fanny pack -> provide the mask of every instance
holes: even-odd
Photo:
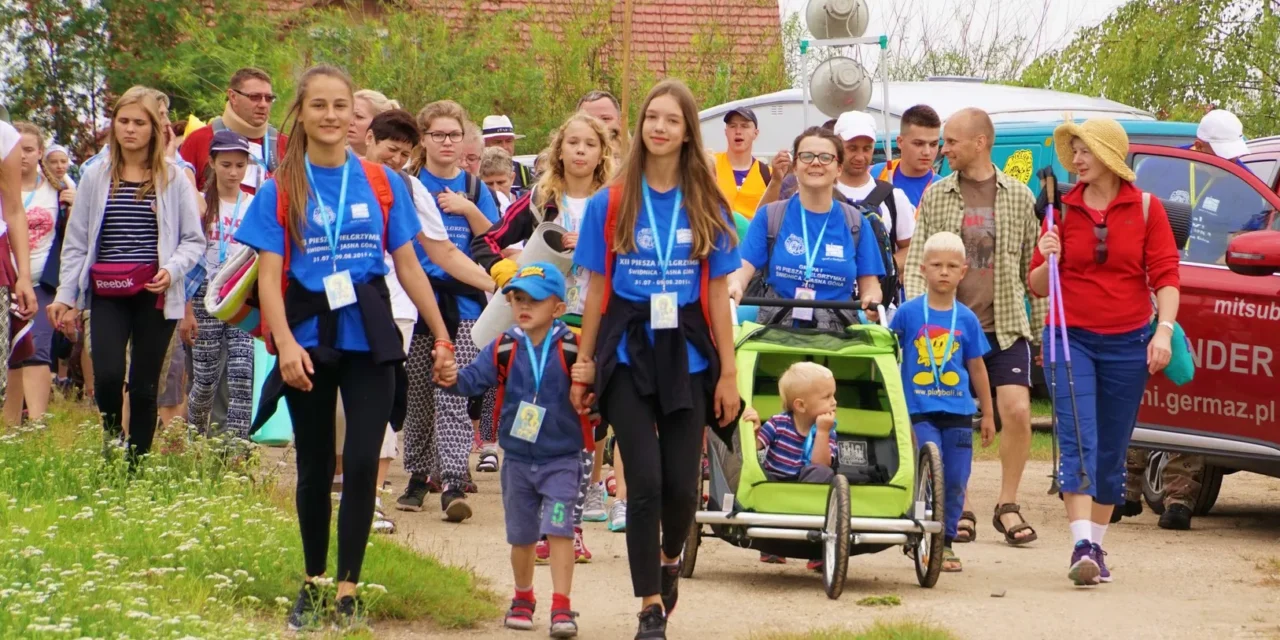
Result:
[[[98,263],[91,266],[90,271],[92,293],[97,296],[114,298],[131,297],[143,291],[145,287],[158,273],[158,265],[154,263]]]

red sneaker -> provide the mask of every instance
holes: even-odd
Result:
[[[787,560],[783,557],[762,552],[760,555],[760,562],[768,564],[786,564]]]
[[[823,570],[824,562],[821,560],[809,560],[806,565],[806,569],[810,571],[815,572],[821,573]]]
[[[585,544],[583,536],[583,532],[581,528],[576,528],[574,540],[575,563],[585,564],[591,562],[593,556]]]
[[[614,474],[610,473],[605,482],[606,490],[607,494],[611,497],[616,496],[616,480]]]
[[[535,544],[535,560],[536,564],[549,564],[550,558],[549,543],[544,537]]]

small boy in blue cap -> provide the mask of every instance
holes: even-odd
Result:
[[[536,544],[543,535],[549,540],[553,588],[550,636],[558,639],[577,636],[576,613],[571,610],[569,596],[575,559],[573,510],[579,491],[582,449],[592,446],[591,425],[570,405],[570,359],[576,360],[577,339],[558,318],[565,313],[565,279],[558,267],[548,263],[535,263],[522,267],[503,289],[517,322],[464,369],[445,372],[442,380],[449,391],[465,397],[481,395],[489,388],[498,389],[499,441],[506,457],[500,473],[508,544],[512,545],[512,564],[516,592],[504,621],[506,628],[532,630],[535,605],[533,589]]]

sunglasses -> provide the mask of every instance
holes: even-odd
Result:
[[[1108,227],[1104,224],[1096,224],[1094,228],[1094,234],[1097,241],[1094,252],[1094,259],[1096,264],[1101,265],[1106,263],[1108,256],[1107,238],[1108,234]]]
[[[820,166],[824,166],[828,165],[836,159],[835,154],[825,153],[818,154],[811,152],[802,152],[796,157],[800,162],[806,164],[816,164]]]

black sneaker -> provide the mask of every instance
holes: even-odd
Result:
[[[472,511],[466,500],[465,495],[461,490],[455,487],[450,487],[441,495],[441,501],[442,511],[444,512],[446,521],[454,523],[460,523],[468,519],[472,516]]]
[[[314,630],[318,629],[322,626],[325,603],[319,587],[312,583],[306,581],[300,591],[294,606],[289,615],[287,621],[288,627],[291,631]]]
[[[1118,505],[1113,508],[1113,513],[1110,520],[1111,525],[1120,522],[1122,518],[1135,517],[1142,514],[1143,508],[1141,501],[1126,500],[1122,505]]]
[[[663,613],[660,605],[653,604],[640,611],[638,629],[634,640],[666,640],[666,634],[667,618]]]
[[[665,565],[661,567],[661,596],[666,617],[669,617],[675,610],[678,598],[678,585],[680,574],[680,562],[675,565],[667,566]]]
[[[354,596],[344,596],[335,603],[334,611],[333,630],[345,633],[369,628],[366,614],[366,610],[362,600]]]
[[[1189,530],[1191,527],[1192,511],[1184,505],[1180,504],[1167,505],[1158,523],[1160,528],[1172,530]]]
[[[422,511],[424,502],[429,490],[429,486],[427,480],[416,475],[411,477],[405,491],[397,500],[396,507],[398,510],[418,512]]]

